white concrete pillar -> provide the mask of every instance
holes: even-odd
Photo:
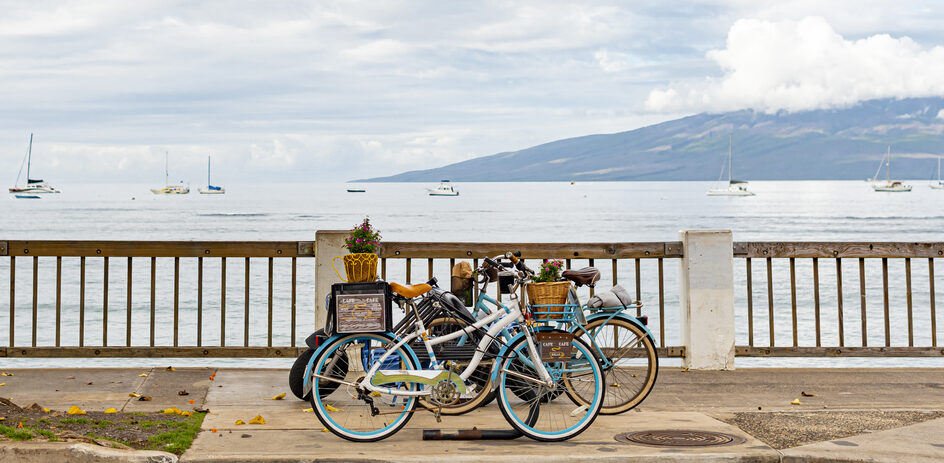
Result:
[[[332,258],[336,256],[342,256],[348,253],[345,247],[345,239],[350,232],[346,230],[317,230],[315,240],[315,296],[316,300],[315,329],[320,329],[325,326],[327,314],[325,304],[325,298],[330,292],[332,284],[342,282],[331,265]],[[338,269],[344,277],[343,265],[339,259],[336,264],[342,266]]]
[[[685,356],[682,362],[684,368],[708,370],[733,370],[735,355],[734,285],[733,276],[733,251],[732,232],[728,230],[679,231],[683,247],[683,256],[680,267],[680,318],[682,343],[685,348]]]

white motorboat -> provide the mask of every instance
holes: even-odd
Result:
[[[705,194],[709,196],[753,196],[756,194],[747,189],[747,181],[735,180],[732,178],[733,166],[733,136],[729,136],[728,169],[728,186],[724,188],[710,189]],[[719,177],[719,182],[723,176],[724,168],[722,164],[722,171]]]
[[[912,186],[899,181],[894,181],[890,180],[890,144],[887,153],[879,167],[873,180],[875,182],[883,164],[886,166],[886,181],[884,184],[880,183],[874,183],[872,185],[873,190],[877,192],[911,192]]]
[[[168,176],[169,178],[168,169],[168,155],[165,151],[165,187],[149,190],[153,193],[159,195],[168,195],[189,194],[190,190],[188,185],[184,185],[182,182],[173,185],[169,183]]]
[[[207,188],[199,188],[198,191],[201,194],[225,194],[225,188],[218,186],[212,186],[210,179],[210,156],[208,156],[208,161]]]
[[[449,184],[449,180],[442,180],[438,187],[434,189],[427,189],[429,193],[429,196],[458,196],[460,192],[456,191],[450,182]]]
[[[24,160],[26,165],[27,173],[26,178],[27,182],[25,186],[19,186],[19,179],[22,172],[22,163],[14,187],[9,188],[9,193],[19,193],[18,197],[25,197],[37,194],[41,194],[60,193],[60,191],[49,185],[41,179],[30,179],[31,149],[33,134],[30,134],[29,148]]]
[[[938,156],[938,174],[937,183],[932,183],[928,186],[933,189],[939,189],[944,190],[944,181],[942,181],[941,176],[941,156]]]

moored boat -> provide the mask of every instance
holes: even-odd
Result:
[[[210,176],[210,172],[211,168],[210,164],[211,160],[209,155],[208,157],[207,180],[207,188],[199,188],[198,191],[201,194],[225,194],[225,189],[220,186],[215,186],[211,184]]]
[[[149,190],[153,193],[159,195],[170,195],[189,194],[190,190],[188,185],[184,185],[182,182],[173,185],[169,183],[168,164],[168,155],[165,151],[165,187]]]
[[[457,196],[460,194],[452,185],[449,180],[441,180],[441,182],[437,188],[433,189],[427,189],[429,196]]]
[[[909,192],[912,190],[912,186],[899,181],[894,181],[890,180],[890,161],[891,157],[890,152],[890,144],[888,147],[887,153],[879,167],[879,169],[873,179],[873,182],[876,180],[881,169],[882,164],[885,164],[886,168],[886,181],[884,184],[878,183],[873,183],[872,185],[873,190],[877,192]]]
[[[709,189],[705,194],[709,196],[753,196],[756,194],[747,189],[747,181],[738,180],[732,179],[733,165],[733,136],[729,136],[728,171],[728,186],[724,188]],[[722,165],[722,172],[719,176],[719,181],[723,175],[724,168]]]
[[[25,157],[25,161],[27,172],[26,178],[27,182],[25,186],[19,186],[19,179],[22,172],[22,163],[14,187],[9,188],[9,193],[19,193],[27,195],[60,193],[60,191],[49,185],[42,179],[30,179],[31,154],[31,150],[33,135],[31,132],[27,155]]]

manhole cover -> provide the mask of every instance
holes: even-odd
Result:
[[[656,446],[689,447],[728,445],[744,443],[744,439],[738,436],[714,432],[686,430],[650,430],[636,432],[622,433],[615,436],[615,440],[622,442]]]

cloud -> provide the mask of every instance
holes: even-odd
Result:
[[[749,108],[767,112],[794,111],[847,106],[866,100],[880,98],[900,98],[944,95],[944,46],[924,47],[908,37],[894,38],[887,34],[879,34],[856,40],[848,40],[835,31],[827,21],[820,17],[808,17],[801,20],[767,21],[752,19],[739,19],[729,30],[725,49],[708,51],[707,57],[718,65],[723,73],[720,77],[706,77],[700,82],[680,82],[651,91],[646,102],[647,109],[657,111],[726,111]]]

